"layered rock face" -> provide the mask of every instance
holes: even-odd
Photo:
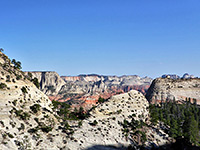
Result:
[[[103,103],[98,105],[90,114],[91,116],[87,119],[82,121],[82,126],[76,130],[73,136],[73,140],[68,141],[68,146],[69,150],[83,150],[81,149],[88,150],[106,150],[104,149],[114,150],[118,149],[122,150],[129,145],[134,145],[132,136],[126,137],[123,131],[123,126],[120,124],[126,120],[131,120],[131,116],[134,115],[136,120],[143,120],[144,122],[148,122],[149,116],[148,108],[149,104],[145,97],[137,91],[132,90],[127,93],[116,95],[111,98],[107,101]],[[153,144],[158,146],[169,142],[169,136],[159,129],[155,130],[155,128],[147,127],[145,131],[147,138],[147,142],[145,144],[147,147]]]
[[[51,71],[52,72],[48,71],[50,72],[31,72],[32,74],[32,78],[37,78],[40,83],[40,87],[41,91],[48,95],[53,95],[57,94],[60,90],[61,88],[65,83],[61,77],[55,72]],[[29,72],[25,72],[26,76],[28,73]]]
[[[29,79],[27,79],[23,72],[15,67],[11,62],[7,56],[0,52],[0,149],[5,150],[30,149],[59,149],[64,147],[65,145],[62,141],[66,139],[66,134],[64,134],[60,131],[58,131],[58,127],[57,120],[54,116],[51,107],[52,103],[45,94],[38,89]]]
[[[70,129],[66,129],[69,125],[63,124],[63,120],[57,116],[55,117],[56,113],[52,111],[52,103],[45,94],[38,89],[23,72],[11,63],[7,56],[0,52],[0,109],[0,149],[6,150],[29,149],[34,149],[75,150],[80,150],[84,149],[89,150],[93,149],[95,150],[99,149],[103,150],[108,149],[118,149],[122,150],[124,146],[133,145],[137,145],[137,144],[131,134],[129,136],[125,136],[124,132],[124,128],[122,124],[124,120],[131,121],[132,116],[137,120],[142,120],[148,124],[149,116],[148,108],[149,104],[143,95],[139,91],[132,90],[127,93],[116,95],[107,101],[99,105],[90,112],[90,116],[86,119],[82,121],[81,127],[77,126],[77,121],[68,121],[71,126]],[[143,129],[147,136],[147,140],[144,144],[148,147],[153,144],[159,146],[170,142],[171,139],[164,133],[162,129],[158,127],[154,127],[149,124],[148,126]],[[72,127],[75,130],[74,135],[71,131]],[[51,74],[50,77],[54,78]],[[58,83],[60,83],[58,78]]]
[[[180,79],[162,78],[158,78],[154,80],[151,85],[147,92],[146,97],[149,101],[151,103],[159,103],[163,101],[164,102],[168,100],[175,100],[180,102],[184,102],[185,101],[190,99],[192,103],[193,102],[196,101],[198,105],[199,103],[200,105],[200,79],[198,78]]]
[[[100,96],[106,99],[118,93],[128,92],[129,91],[133,89],[140,91],[144,94],[149,87],[152,80],[152,79],[147,77],[143,78],[142,78],[138,76],[123,76],[119,77],[115,76],[103,76],[92,74],[94,75],[83,75],[71,77],[64,76],[60,77],[57,73],[53,72],[31,72],[33,77],[35,77],[39,80],[40,84],[40,87],[43,92],[48,95],[51,100],[57,100],[62,102],[67,101],[72,104],[82,104],[95,105],[97,101]]]

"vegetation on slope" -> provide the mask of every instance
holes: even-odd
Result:
[[[150,105],[151,123],[155,125],[156,123],[157,125],[158,121],[164,122],[166,126],[170,127],[168,133],[172,138],[178,139],[183,138],[188,144],[193,145],[200,146],[200,138],[199,134],[200,126],[200,110],[199,105],[198,107],[196,103],[191,104],[189,100],[184,104],[179,104],[175,101],[161,104],[160,106],[156,105]]]

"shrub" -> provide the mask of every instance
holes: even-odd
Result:
[[[38,125],[37,127],[29,129],[28,132],[29,133],[36,133],[39,129]]]
[[[23,112],[23,110],[15,110],[15,113],[17,117],[21,117],[19,118],[23,120],[28,120],[30,118],[30,114],[26,113],[28,112]]]
[[[0,89],[8,88],[7,87],[7,85],[5,83],[1,83],[0,85]]]
[[[12,82],[15,83],[16,82],[15,79],[12,79]]]
[[[19,61],[15,61],[17,60],[13,59],[12,62],[14,65],[15,70],[16,69],[20,69],[18,70],[22,69],[21,64],[21,62]]]
[[[32,81],[37,88],[39,89],[40,87],[40,85],[37,78],[33,78],[35,79],[32,79]]]
[[[41,106],[39,104],[35,104],[32,106],[30,106],[30,108],[34,113],[38,113],[36,112],[40,111]]]
[[[32,73],[28,72],[28,78],[29,76],[31,80],[32,78]]]
[[[10,138],[14,138],[14,136],[12,134],[8,133],[7,134]]]
[[[15,107],[17,103],[17,100],[15,100],[12,102]]]
[[[98,103],[101,103],[105,102],[105,99],[100,97],[99,96]]]
[[[21,89],[24,94],[27,93],[28,93],[26,88],[24,87],[21,88]]]
[[[22,77],[22,76],[17,74],[16,76],[16,80],[20,80]]]
[[[10,75],[7,75],[6,78],[6,82],[11,82],[10,79]]]
[[[123,111],[121,109],[119,110],[117,110],[117,114],[119,114]]]
[[[91,123],[90,124],[90,125],[95,126],[99,123],[95,120]]]
[[[47,126],[43,125],[43,126],[39,128],[44,132],[48,133],[48,132],[52,131],[53,128],[51,126]]]
[[[22,123],[21,122],[21,127],[18,128],[19,131],[22,130],[26,129],[25,128],[24,124]]]

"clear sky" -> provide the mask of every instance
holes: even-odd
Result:
[[[0,47],[4,48],[6,54],[12,59],[20,60],[24,71],[55,71],[62,75],[73,75],[94,73],[106,75],[135,75],[157,77],[167,73],[173,73],[181,75],[187,72],[196,76],[200,76],[200,0],[0,0]]]

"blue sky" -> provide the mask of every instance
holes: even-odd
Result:
[[[23,70],[28,71],[55,71],[62,75],[73,75],[93,73],[108,75],[132,75],[149,76],[154,78],[166,73],[173,73],[181,75],[187,72],[200,77],[200,71],[198,67],[200,66],[200,0],[108,0],[13,0],[0,0],[1,9],[0,18],[0,47],[4,48],[6,53],[11,59],[14,58],[21,61]]]

